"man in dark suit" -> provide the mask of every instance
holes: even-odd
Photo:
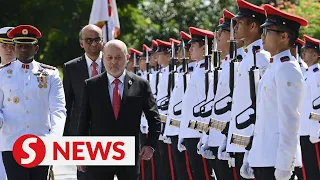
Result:
[[[104,54],[103,61],[107,71],[95,77],[86,80],[83,91],[81,107],[81,113],[78,126],[77,136],[135,136],[136,146],[135,150],[136,154],[135,158],[136,162],[136,166],[89,166],[85,168],[84,166],[77,166],[80,171],[87,171],[97,180],[113,180],[115,174],[119,180],[137,180],[139,173],[139,161],[141,157],[144,160],[150,160],[156,147],[160,131],[160,120],[157,107],[150,87],[147,81],[130,72],[125,70],[129,57],[126,46],[121,40],[111,40],[104,46],[103,51]],[[140,122],[143,111],[148,121],[149,129],[148,138],[140,150],[139,142]]]
[[[97,75],[104,71],[104,68],[102,60],[102,30],[98,27],[94,25],[88,25],[80,30],[79,36],[80,46],[85,50],[85,54],[80,57],[74,59],[64,64],[63,71],[64,76],[63,80],[66,102],[67,116],[64,131],[64,136],[76,135],[77,126],[80,112],[80,105],[83,86],[85,80],[89,78]],[[84,173],[79,171],[78,170],[77,175],[78,180],[92,180],[88,173]]]

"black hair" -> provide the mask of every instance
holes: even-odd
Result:
[[[277,30],[285,32],[288,34],[289,41],[289,45],[290,47],[294,46],[294,43],[295,45],[297,38],[298,40],[299,31],[291,28],[287,26],[283,25],[275,25],[277,29]]]
[[[259,27],[263,24],[261,22],[256,19],[249,17],[247,19],[247,25],[249,25],[253,23],[257,24],[257,25],[259,29],[259,35],[262,35],[263,31],[263,29]]]

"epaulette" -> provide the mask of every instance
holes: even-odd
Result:
[[[285,57],[281,57],[280,60],[282,62],[290,61],[290,58],[287,56],[283,56]]]
[[[200,64],[200,68],[204,68],[205,67],[205,63],[201,63],[203,64]]]
[[[10,65],[11,65],[11,62],[10,62],[6,64],[1,66],[0,69],[1,69]]]
[[[319,71],[319,68],[317,67],[313,69],[313,72],[315,72]]]
[[[193,72],[193,67],[189,67],[188,70],[188,72]]]
[[[57,68],[49,65],[43,64],[42,64],[41,62],[40,66],[45,69],[57,70],[55,69]]]

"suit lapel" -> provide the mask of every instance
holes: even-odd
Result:
[[[85,57],[85,55],[83,55],[80,59],[78,63],[79,69],[80,71],[79,72],[80,76],[83,81],[89,78],[88,68],[87,63]]]
[[[125,107],[127,98],[129,94],[131,85],[132,85],[133,81],[133,76],[130,72],[126,71],[125,80],[124,78],[124,83],[123,96],[121,102],[120,110],[119,114],[121,114],[121,111],[123,111]]]

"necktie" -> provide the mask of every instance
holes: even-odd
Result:
[[[97,67],[97,63],[96,62],[92,62],[91,67],[92,65],[92,73],[91,77],[95,77],[94,76],[98,75]]]
[[[120,81],[119,79],[115,79],[113,82],[115,86],[114,85],[113,96],[113,102],[112,102],[114,114],[115,115],[115,119],[118,119],[118,115],[120,110],[120,106],[121,100],[120,93],[118,85]]]

